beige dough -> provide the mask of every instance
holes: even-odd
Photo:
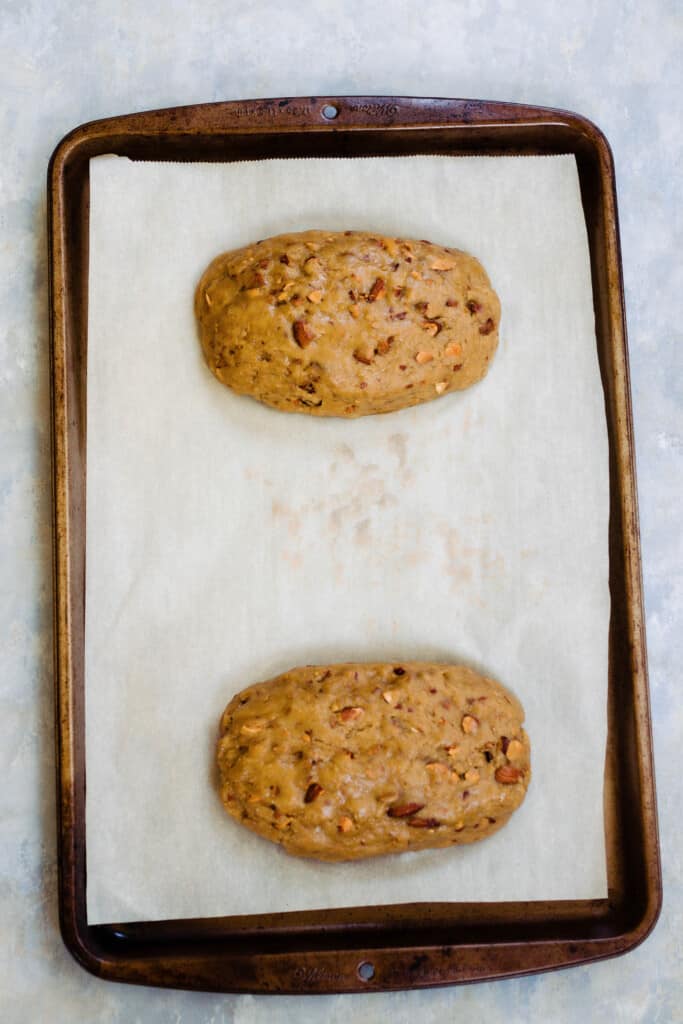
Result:
[[[331,861],[349,860],[403,851],[462,844],[482,839],[501,828],[524,799],[530,779],[530,749],[519,701],[501,685],[462,666],[402,662],[394,664],[349,664],[299,668],[244,690],[233,698],[222,716],[217,753],[222,801],[230,816],[295,855]]]
[[[274,237],[217,257],[206,270],[195,293],[195,310],[205,357],[214,375],[229,388],[284,411],[347,417],[390,412],[437,398],[473,385],[485,375],[497,346],[501,305],[480,262],[468,254],[422,241],[409,241],[354,231],[333,233],[314,230]]]

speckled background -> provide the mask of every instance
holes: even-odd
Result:
[[[142,2],[73,4],[60,0],[3,0],[0,4],[0,114],[4,154],[0,180],[0,574],[0,896],[0,1015],[4,1022],[236,1022],[375,1022],[391,1015],[394,1022],[593,1020],[683,1022],[683,959],[679,934],[683,913],[683,876],[680,846],[680,744],[683,728],[680,699],[682,546],[678,514],[683,481],[683,437],[681,301],[683,291],[681,73],[683,6],[673,0],[549,3],[508,0],[395,0],[222,3]],[[56,143],[72,127],[91,118],[149,108],[212,100],[312,93],[462,96],[513,100],[575,109],[596,121],[609,137],[616,159],[630,346],[665,899],[661,922],[645,944],[625,958],[529,979],[421,992],[311,998],[219,996],[133,988],[96,981],[74,963],[62,945],[57,926],[52,721],[50,514],[45,185],[46,164]]]

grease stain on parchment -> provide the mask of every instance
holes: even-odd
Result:
[[[407,455],[407,438],[405,434],[397,433],[390,436],[387,443],[392,453],[396,458],[398,462],[399,468],[402,471],[406,469]]]
[[[286,524],[287,531],[290,538],[294,538],[298,537],[301,531],[304,509],[296,509],[282,501],[274,498],[271,504],[271,511],[272,515],[275,520],[283,520]]]
[[[354,537],[355,543],[359,546],[368,546],[370,543],[372,538],[371,523],[369,518],[365,518],[356,523],[354,531]]]
[[[463,540],[458,529],[446,523],[441,523],[438,528],[443,540],[445,570],[451,581],[451,589],[455,590],[463,583],[470,583],[476,575],[483,579],[502,578],[505,572],[505,562],[501,555],[492,551],[487,545],[470,544]]]

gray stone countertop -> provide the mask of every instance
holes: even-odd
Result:
[[[681,55],[683,51],[683,8],[677,0],[542,3],[537,0],[425,0],[421,3],[335,0],[182,3],[43,0],[4,0],[0,5],[0,122],[6,149],[0,179],[0,703],[0,891],[3,901],[0,940],[0,1016],[4,1022],[236,1022],[356,1022],[533,1021],[683,1022],[683,869],[680,838],[682,713],[680,703],[683,568],[680,515],[683,475],[682,200]],[[52,634],[45,174],[50,154],[61,137],[75,125],[103,116],[204,101],[312,94],[451,96],[507,100],[572,109],[596,121],[610,140],[616,161],[631,365],[651,689],[665,896],[661,920],[645,944],[623,958],[539,976],[463,987],[375,995],[271,998],[175,992],[100,982],[80,969],[62,945],[57,923],[52,676]]]

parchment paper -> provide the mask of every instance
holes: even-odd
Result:
[[[594,898],[606,896],[602,793],[605,750],[608,616],[608,454],[594,331],[588,250],[574,159],[569,157],[415,158],[271,161],[220,165],[151,164],[104,156],[91,162],[88,389],[86,661],[88,914],[90,923],[421,901]],[[525,804],[500,834],[473,846],[338,865],[297,860],[229,820],[217,797],[213,763],[218,718],[234,691],[295,665],[347,660],[460,659],[500,679],[517,693],[526,708],[535,775]],[[279,232],[309,228],[361,228],[459,246],[481,258],[503,302],[501,344],[488,378],[473,388],[415,409],[351,422],[276,413],[219,385],[203,363],[193,317],[193,290],[205,266],[217,253]]]

